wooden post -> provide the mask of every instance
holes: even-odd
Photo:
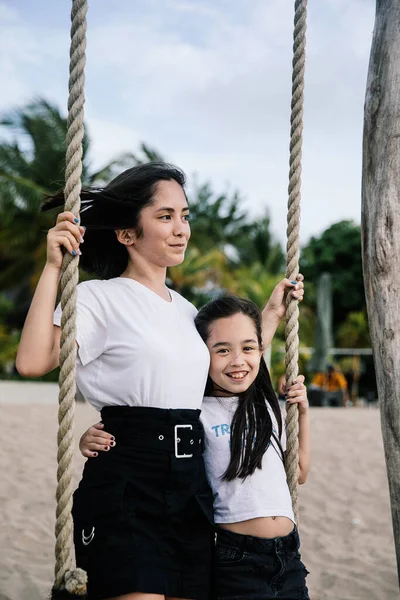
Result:
[[[364,279],[371,336],[376,370],[381,419],[381,423],[389,485],[392,515],[399,579],[400,584],[400,4],[399,0],[377,0],[375,23],[367,82],[364,123],[362,188],[362,234]]]

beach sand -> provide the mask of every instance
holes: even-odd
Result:
[[[399,594],[388,491],[378,410],[374,408],[324,409],[313,408],[311,412],[312,436],[312,465],[308,482],[300,488],[300,532],[302,543],[302,559],[310,572],[308,583],[312,600],[396,600]],[[53,571],[55,503],[57,407],[57,386],[50,384],[0,382],[0,437],[2,449],[0,453],[0,600],[33,600],[45,598],[51,587]],[[76,408],[76,437],[98,419],[98,414],[88,404],[78,404]],[[84,462],[77,449],[75,471],[78,482]]]

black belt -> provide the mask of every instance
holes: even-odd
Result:
[[[179,459],[190,458],[201,455],[204,450],[204,429],[197,424],[181,423],[175,425],[162,423],[149,425],[144,423],[142,428],[135,427],[130,424],[113,423],[112,420],[103,419],[105,430],[114,435],[118,445],[123,445],[135,448],[143,448],[163,452],[173,453],[175,457]]]

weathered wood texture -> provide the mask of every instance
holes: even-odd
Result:
[[[381,416],[381,423],[390,493],[392,515],[399,579],[400,584],[400,4],[399,0],[377,0],[375,24],[367,82],[364,123],[362,190],[362,233],[364,278],[369,319],[376,370]]]

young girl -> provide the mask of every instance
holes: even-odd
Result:
[[[211,302],[198,312],[195,323],[200,335],[207,345],[211,360],[201,417],[205,432],[205,462],[207,475],[214,495],[214,520],[217,527],[213,596],[218,599],[250,599],[265,600],[275,598],[290,600],[309,599],[306,581],[307,571],[301,561],[299,551],[299,537],[295,523],[284,467],[285,435],[279,406],[263,356],[262,329],[261,315],[255,304],[247,300],[231,296],[224,296]],[[306,482],[310,459],[310,439],[307,395],[303,376],[299,375],[297,380],[287,392],[287,402],[299,404],[299,483]],[[82,437],[80,446],[83,454],[87,456],[92,452],[119,442],[110,441],[109,434],[94,426]]]

